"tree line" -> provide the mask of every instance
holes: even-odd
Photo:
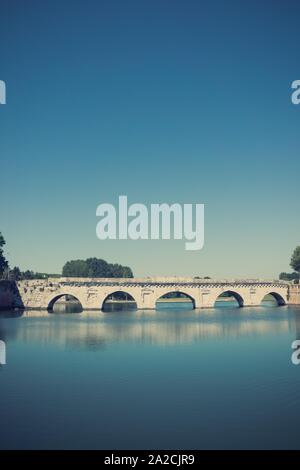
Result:
[[[133,278],[133,273],[130,267],[117,264],[111,264],[102,259],[93,258],[89,258],[85,260],[72,260],[65,263],[62,270],[62,275],[66,277],[103,277],[126,278]],[[43,279],[50,277],[60,277],[60,274],[51,274],[35,272],[31,270],[21,271],[18,266],[11,268],[8,261],[5,256],[4,252],[4,248],[6,244],[5,239],[0,231],[0,279],[20,280]]]
[[[63,266],[62,275],[65,277],[102,277],[125,278],[133,278],[133,273],[130,267],[119,265],[121,264],[113,264],[109,263],[102,259],[93,258],[89,258],[85,260],[73,260],[69,261]]]
[[[290,264],[290,265],[294,271],[295,272],[289,273],[283,272],[279,274],[279,279],[283,280],[292,281],[299,283],[300,273],[300,246],[297,246],[294,250],[291,257]]]
[[[83,260],[72,260],[65,263],[62,270],[62,275],[65,277],[103,277],[126,278],[133,278],[133,273],[130,267],[109,263],[102,259],[94,258]],[[12,279],[13,280],[36,279],[44,279],[50,277],[60,277],[60,274],[51,274],[35,272],[30,270],[22,271],[16,266],[11,269],[4,253],[5,239],[0,231],[0,278]],[[299,283],[300,271],[300,246],[297,246],[293,252],[290,261],[290,265],[294,271],[291,273],[281,272],[278,279],[297,282]]]

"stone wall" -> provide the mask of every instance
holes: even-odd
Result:
[[[300,305],[300,285],[298,284],[294,284],[290,286],[289,290],[288,303],[292,305]]]

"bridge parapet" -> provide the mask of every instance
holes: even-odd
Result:
[[[189,277],[155,277],[133,278],[93,278],[71,277],[62,277],[58,278],[48,278],[48,282],[54,283],[71,283],[88,284],[90,283],[102,285],[107,284],[126,284],[130,285],[141,284],[182,284],[180,283],[187,284],[199,285],[206,284],[242,284],[246,285],[251,284],[266,284],[281,285],[286,286],[291,284],[287,281],[272,279],[212,279]]]

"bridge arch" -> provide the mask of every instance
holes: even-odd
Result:
[[[66,299],[66,302],[71,302],[68,306],[71,308],[66,308],[64,312],[75,313],[79,313],[83,311],[83,302],[76,296],[70,293],[59,293],[47,301],[47,308],[48,312],[53,312],[55,304],[60,300]],[[74,303],[73,306],[74,307],[72,310],[72,302]],[[65,306],[67,307],[67,303]]]
[[[213,304],[214,307],[216,307],[216,302],[225,299],[229,299],[233,297],[236,301],[238,305],[238,307],[243,307],[245,302],[243,297],[241,294],[234,290],[225,290],[223,291],[218,293],[218,294],[215,298]]]
[[[137,302],[133,294],[124,289],[118,290],[116,289],[105,295],[107,296],[100,302],[100,307],[102,311],[122,310],[126,309],[135,310],[137,309]],[[112,308],[107,308],[109,304]]]
[[[175,303],[176,302],[180,299],[185,299],[185,301],[191,302],[192,306],[193,310],[194,309],[196,305],[196,301],[194,297],[189,293],[183,290],[172,290],[165,292],[157,297],[155,301],[155,308],[157,305],[157,303],[167,302],[169,298],[171,303],[173,298]]]
[[[265,301],[266,301],[270,300],[266,297],[270,297],[270,296],[276,301],[278,306],[281,306],[286,305],[286,299],[279,293],[275,291],[271,291],[266,293],[261,297],[260,304]]]

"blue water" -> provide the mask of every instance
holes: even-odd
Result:
[[[225,301],[222,309],[192,310],[188,303],[184,309],[175,304],[160,305],[157,311],[86,312],[70,314],[50,314],[43,312],[25,312],[21,315],[0,313],[0,338],[7,343],[7,364],[0,367],[0,448],[5,449],[177,449],[228,449],[251,448],[273,449],[300,448],[298,429],[300,421],[300,367],[291,363],[291,341],[300,338],[300,308],[269,305],[253,308],[237,308]]]

